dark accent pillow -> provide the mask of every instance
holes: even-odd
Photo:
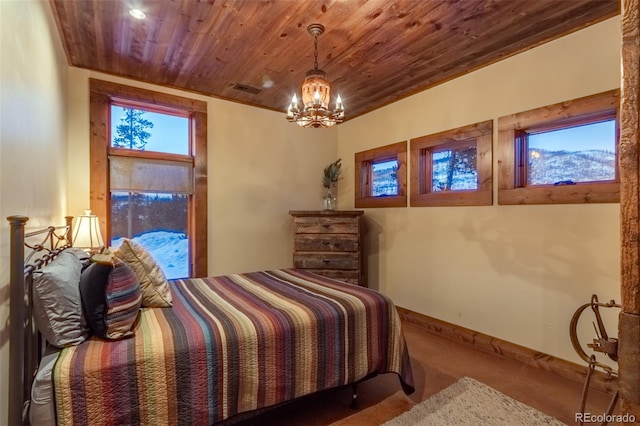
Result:
[[[141,295],[139,281],[132,268],[124,262],[114,257],[113,263],[94,263],[82,272],[80,279],[80,292],[84,314],[91,330],[96,335],[103,338],[115,340],[132,336],[132,329],[137,318],[141,302]]]

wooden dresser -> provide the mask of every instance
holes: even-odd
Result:
[[[362,216],[364,212],[360,210],[350,210],[348,211],[289,211],[294,220],[294,241],[293,264],[295,268],[306,269],[321,275],[342,280],[354,284],[366,286],[366,277],[363,270],[362,233]]]

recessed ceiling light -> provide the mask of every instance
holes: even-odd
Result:
[[[135,18],[140,20],[145,18],[146,16],[144,12],[138,9],[131,9],[129,12],[130,15]]]

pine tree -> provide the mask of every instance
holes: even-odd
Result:
[[[144,150],[145,147],[151,134],[145,130],[154,126],[152,122],[143,118],[145,111],[132,108],[124,108],[125,116],[121,118],[121,124],[116,126],[116,131],[117,135],[113,139],[113,146],[124,148]]]
[[[444,190],[451,190],[453,186],[454,176],[458,176],[476,172],[477,162],[477,155],[476,146],[459,149],[450,151],[449,162]]]
[[[123,108],[125,115],[121,119],[121,123],[116,126],[116,135],[113,139],[112,143],[114,147],[143,150],[152,134],[145,130],[154,126],[152,122],[143,118],[146,111],[127,107]],[[141,203],[135,199],[145,198],[142,194],[128,192],[128,194],[126,236],[131,238],[138,233],[136,227],[139,227],[139,221],[133,221],[133,217],[139,217],[139,215],[135,215],[135,210],[141,209]]]

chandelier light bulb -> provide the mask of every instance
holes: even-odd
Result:
[[[135,18],[141,20],[146,18],[146,14],[142,11],[138,9],[131,9],[129,12],[130,15]]]

